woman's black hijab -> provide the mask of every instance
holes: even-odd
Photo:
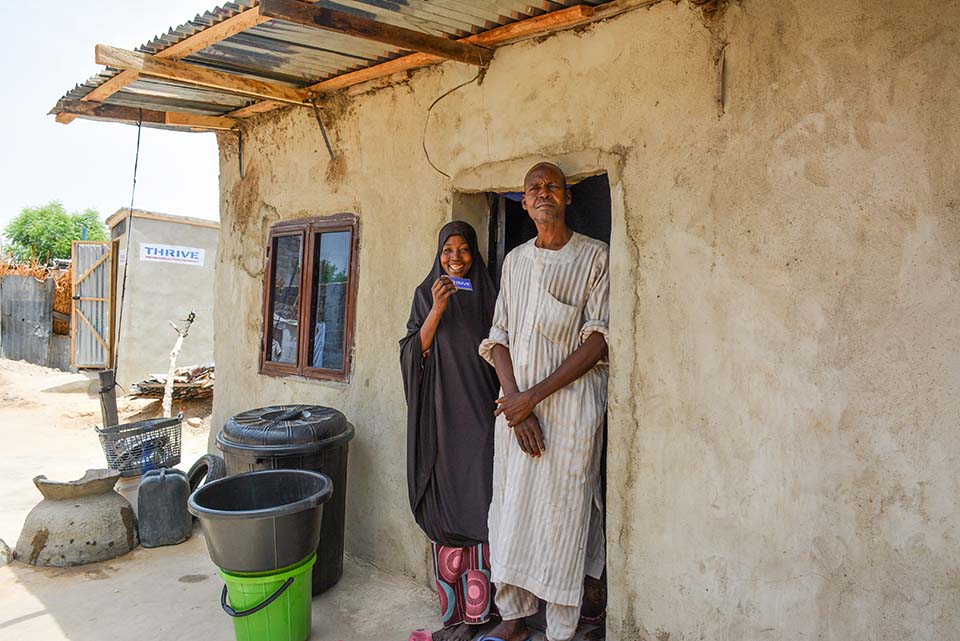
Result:
[[[405,338],[401,342],[401,363],[408,409],[407,474],[410,505],[417,522],[430,539],[445,546],[463,547],[487,541],[487,516],[492,490],[494,404],[499,387],[494,370],[478,355],[479,344],[489,333],[497,292],[478,249],[476,233],[468,223],[455,220],[441,228],[433,267],[415,292]],[[433,304],[432,284],[445,273],[440,262],[440,254],[446,241],[454,235],[461,235],[469,245],[473,261],[467,277],[472,281],[473,291],[459,290],[450,297],[432,345],[426,357],[422,355],[419,332]]]

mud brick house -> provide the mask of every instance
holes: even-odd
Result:
[[[491,268],[528,232],[512,198],[529,166],[543,158],[559,163],[571,179],[579,224],[588,233],[610,239],[612,293],[606,492],[609,597],[608,636],[614,639],[954,639],[960,629],[960,510],[960,430],[960,74],[960,2],[903,0],[876,2],[809,0],[545,2],[262,1],[227,4],[131,52],[100,46],[96,59],[108,69],[69,93],[52,110],[62,122],[78,117],[216,131],[220,148],[221,231],[215,281],[217,390],[214,425],[243,409],[275,403],[307,402],[336,406],[354,421],[346,528],[348,552],[429,582],[428,546],[408,512],[405,484],[405,417],[397,350],[414,288],[430,266],[437,230],[451,218],[468,218],[482,233]]]

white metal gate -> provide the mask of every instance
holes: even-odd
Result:
[[[111,356],[109,342],[111,299],[111,252],[109,242],[74,241],[72,245],[72,308],[71,331],[71,364],[78,368],[109,368]]]

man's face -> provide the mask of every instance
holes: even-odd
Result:
[[[542,225],[565,221],[565,208],[571,201],[570,191],[565,188],[563,175],[557,168],[549,165],[541,165],[536,167],[527,174],[524,183],[524,192],[522,202],[523,208],[537,225]]]

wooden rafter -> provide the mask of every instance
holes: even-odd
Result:
[[[116,68],[133,70],[143,75],[200,86],[244,96],[300,105],[308,101],[308,93],[300,89],[236,75],[177,61],[168,60],[141,53],[100,44],[96,45],[96,63]]]
[[[653,4],[662,0],[630,0],[626,2],[616,0],[609,5],[616,5],[617,12],[607,10],[597,18],[598,8],[582,5],[578,5],[513,23],[454,41],[490,47],[500,46],[523,39],[577,26],[605,17],[609,17],[636,7]],[[309,86],[305,89],[312,97],[337,91],[358,84],[442,62],[443,58],[427,53],[419,52],[366,68],[340,75]],[[242,119],[279,108],[284,104],[274,101],[263,101],[229,112],[227,116]]]
[[[115,76],[93,90],[81,99],[83,101],[99,103],[126,86],[137,80],[139,76],[137,72],[130,70],[125,70]],[[78,115],[64,112],[60,112],[56,117],[57,122],[64,124],[68,124],[78,117]]]
[[[129,70],[125,70],[107,81],[93,90],[81,99],[85,101],[96,102],[101,102],[129,84],[137,80],[140,75],[135,71]]]
[[[320,29],[387,44],[404,49],[426,53],[442,58],[480,66],[488,63],[493,54],[493,50],[468,42],[458,41],[392,25],[347,13],[305,3],[298,0],[261,0],[260,15],[311,28]]]
[[[268,20],[260,15],[256,7],[245,10],[232,17],[184,39],[154,54],[160,58],[176,60],[186,57]]]
[[[122,77],[136,79],[140,74],[166,78],[261,99],[254,103],[225,114],[221,120],[240,119],[267,112],[289,104],[304,104],[321,95],[380,78],[457,58],[421,49],[417,53],[331,78],[300,89],[294,89],[182,63],[174,68],[162,64],[188,55],[272,18],[265,13],[289,9],[288,14],[306,16],[337,14],[355,20],[355,16],[308,6],[315,0],[263,0],[264,9],[254,6],[219,24],[191,36],[153,56],[109,48],[113,52],[119,52],[127,56],[125,64],[130,66],[112,80]],[[510,24],[457,40],[437,38],[447,45],[473,46],[492,56],[491,49],[521,40],[544,35],[613,17],[634,9],[652,6],[664,0],[613,0],[595,7],[577,5]],[[100,87],[104,90],[90,94],[83,100],[103,99],[126,84],[122,79],[108,87],[109,81]],[[409,42],[401,43],[381,39],[384,28],[398,28],[367,20],[374,23],[379,33],[376,38],[356,33],[350,34],[390,43],[403,48],[413,48]],[[261,95],[262,91],[250,92],[250,83],[258,83],[267,90],[278,88],[285,91],[285,98]],[[144,58],[154,74],[147,74],[139,60],[131,60],[127,54]],[[68,122],[78,115],[64,111],[56,117],[59,122]],[[325,26],[313,21],[310,26],[351,33],[332,24]],[[400,28],[400,36],[434,37]],[[100,48],[105,45],[98,45],[98,63],[117,66],[100,60]],[[232,88],[222,86],[229,80]],[[352,21],[349,26],[356,27],[358,23]],[[220,127],[201,127],[215,130]]]
[[[158,52],[156,56],[164,59],[177,60],[186,57],[267,20],[260,15],[257,6],[243,11]],[[93,90],[80,100],[94,102],[102,102],[126,86],[136,81],[140,75],[135,71],[128,68]],[[61,117],[59,113],[56,121],[67,124],[77,116],[69,113]]]
[[[237,120],[227,117],[199,115],[160,111],[136,108],[89,101],[75,100],[61,103],[62,113],[70,116],[101,120],[129,122],[136,122],[140,119],[147,124],[156,124],[200,130],[229,130],[235,128],[237,124]]]
[[[609,3],[597,6],[577,5],[499,27],[461,39],[457,41],[493,48],[530,38],[544,35],[613,17],[634,9],[651,6],[664,0],[614,0]],[[394,74],[442,62],[443,58],[425,53],[416,53],[370,67],[331,78],[306,87],[306,91],[315,96]],[[274,103],[271,108],[276,108],[283,105]],[[267,110],[260,110],[251,113],[261,113]],[[231,116],[243,110],[236,110]],[[243,109],[251,109],[254,105]]]

